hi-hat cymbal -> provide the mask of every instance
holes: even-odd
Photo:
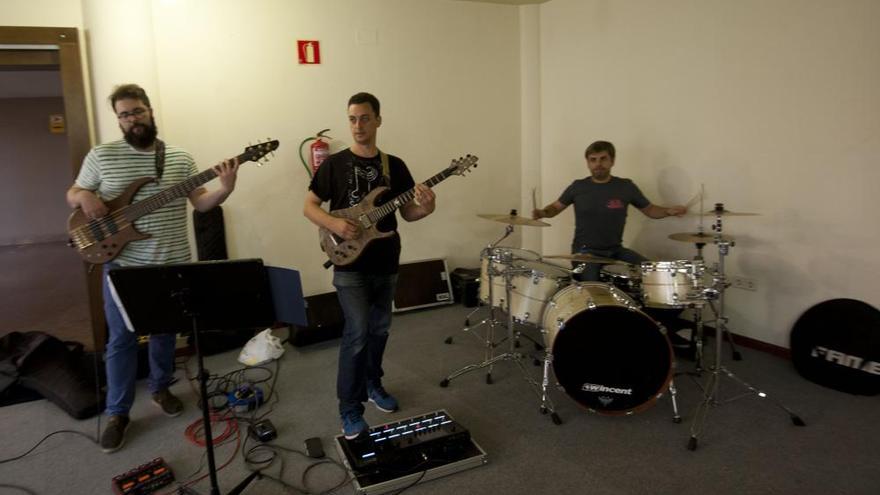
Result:
[[[744,212],[735,212],[725,209],[721,210],[721,216],[757,216],[761,215],[760,213]],[[703,213],[693,213],[692,215],[712,216],[716,216],[718,214],[714,208]]]
[[[523,217],[517,215],[491,214],[479,214],[476,216],[486,219],[508,224],[513,225],[545,227],[550,225],[548,223]]]
[[[579,253],[575,254],[567,254],[547,256],[543,256],[543,258],[554,259],[567,259],[567,260],[601,264],[608,264],[623,263],[619,260],[597,256],[587,253]]]
[[[695,233],[690,233],[684,232],[682,233],[678,233],[670,234],[667,238],[678,241],[693,243],[711,243],[715,242],[716,238],[714,234],[697,232]],[[725,235],[721,235],[719,240],[730,242],[735,240],[733,236]]]

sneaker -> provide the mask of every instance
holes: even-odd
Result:
[[[398,402],[394,397],[389,394],[381,386],[368,392],[369,401],[375,404],[376,407],[381,411],[390,413],[398,410],[399,406]]]
[[[369,429],[369,427],[361,413],[353,412],[342,415],[342,430],[346,440],[353,440]]]
[[[100,444],[103,452],[108,453],[114,452],[118,450],[123,446],[124,442],[125,433],[130,424],[129,416],[114,415],[109,417],[108,421],[101,436]]]
[[[181,414],[183,410],[183,403],[166,388],[156,393],[152,394],[152,402],[156,405],[161,408],[164,414],[171,417],[175,417]]]

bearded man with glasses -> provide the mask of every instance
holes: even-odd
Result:
[[[124,139],[96,146],[86,156],[75,182],[66,193],[67,203],[73,208],[80,208],[89,219],[100,219],[109,213],[105,202],[117,198],[134,180],[153,175],[156,180],[143,186],[132,199],[136,202],[164,190],[197,174],[198,170],[191,155],[183,149],[164,143],[157,138],[158,131],[149,98],[143,88],[134,84],[125,84],[115,88],[109,99],[112,108],[117,117]],[[109,418],[101,437],[101,447],[104,452],[114,452],[123,446],[125,433],[130,423],[129,415],[134,399],[138,347],[135,333],[128,330],[109,289],[108,271],[118,266],[132,266],[187,262],[191,260],[186,217],[186,201],[182,198],[136,220],[135,228],[151,237],[129,243],[112,262],[104,264],[104,309],[109,332],[105,355],[107,378],[106,414]],[[151,335],[149,343],[149,388],[153,401],[167,416],[177,416],[183,411],[183,403],[168,390],[173,379],[176,336],[172,333]],[[225,201],[235,187],[238,164],[237,160],[225,160],[214,167],[219,177],[220,187],[211,192],[200,186],[188,195],[189,202],[199,211],[207,211]]]

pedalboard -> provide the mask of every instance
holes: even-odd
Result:
[[[175,479],[172,471],[162,458],[160,457],[118,476],[112,477],[112,484],[115,495],[145,495],[153,493],[171,484]]]
[[[373,495],[403,488],[460,471],[485,464],[488,460],[485,451],[475,442],[466,428],[455,420],[443,409],[374,427],[354,439],[348,440],[342,435],[336,437],[336,449],[354,477],[354,486],[357,493]]]

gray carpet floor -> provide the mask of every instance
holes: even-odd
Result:
[[[368,406],[366,420],[375,425],[444,408],[467,429],[488,455],[488,464],[407,488],[409,494],[490,493],[527,494],[729,494],[877,494],[880,486],[880,398],[856,396],[821,387],[801,378],[787,360],[749,349],[741,349],[744,360],[724,362],[730,370],[798,413],[808,426],[794,427],[787,413],[770,401],[752,394],[711,408],[696,451],[686,449],[696,406],[703,399],[699,380],[683,375],[676,380],[683,423],[673,424],[671,403],[667,394],[649,409],[626,418],[590,414],[561,392],[554,392],[557,411],[564,423],[558,426],[539,412],[539,401],[514,361],[501,362],[493,370],[494,384],[486,384],[483,370],[457,377],[448,388],[440,388],[439,381],[454,370],[482,359],[484,351],[474,337],[459,331],[470,309],[456,305],[396,314],[385,362],[385,387],[400,399],[402,410],[388,415]],[[157,457],[164,457],[180,480],[205,474],[203,449],[184,437],[185,428],[200,417],[196,394],[180,369],[173,389],[186,403],[184,415],[167,419],[148,399],[145,383],[140,383],[125,448],[109,455],[85,438],[70,433],[52,436],[24,459],[0,464],[0,485],[13,484],[37,494],[111,494],[111,477]],[[338,340],[297,348],[289,347],[278,363],[278,400],[268,416],[278,429],[277,445],[301,451],[306,437],[320,437],[330,458],[339,459],[332,442],[340,427],[336,413],[335,386]],[[71,428],[95,437],[96,419],[75,421],[54,405],[44,400],[0,408],[0,460],[23,454],[51,431]],[[346,473],[328,462],[309,470],[302,486],[309,459],[286,450],[266,472],[314,493],[325,491],[344,479]],[[230,463],[218,473],[221,492],[227,492],[249,473],[233,442],[216,449],[217,465]],[[206,358],[206,367],[216,375],[237,369],[237,350]],[[254,494],[296,493],[269,479],[257,480],[243,493]],[[732,398],[747,390],[724,378],[719,399]],[[199,493],[210,493],[207,479],[192,486]],[[537,379],[541,370],[527,360],[524,367]],[[692,361],[679,360],[679,371],[692,370]],[[335,491],[343,495],[355,492],[350,483]],[[0,493],[29,493],[20,489],[0,487]],[[192,359],[186,364],[192,375],[195,365]],[[443,343],[448,335],[455,336],[452,344]]]

